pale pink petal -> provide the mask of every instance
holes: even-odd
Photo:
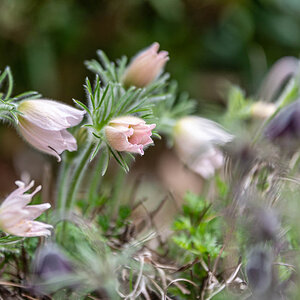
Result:
[[[131,145],[128,141],[128,133],[133,131],[132,129],[124,128],[126,129],[117,128],[110,126],[106,126],[106,128],[105,130],[108,143],[116,150],[119,151],[129,151],[127,150]]]
[[[9,231],[9,227],[10,228],[21,222],[21,221],[25,219],[29,216],[29,212],[26,211],[22,209],[16,210],[17,209],[12,209],[8,210],[8,209],[5,210],[1,208],[0,219],[0,225],[8,231]]]
[[[18,196],[22,195],[27,191],[34,186],[34,181],[32,181],[28,184],[27,188],[24,182],[20,181],[16,181],[15,183],[18,187],[18,188],[8,195],[6,199],[3,201],[2,206],[3,208],[8,202],[9,204],[10,200]]]
[[[27,237],[46,236],[51,235],[51,231],[50,230],[48,230],[53,228],[53,226],[51,225],[36,221],[24,221],[13,227],[9,228],[10,231],[8,233],[18,236]]]
[[[66,146],[67,148],[62,151],[67,150],[71,152],[77,150],[77,142],[73,135],[71,134],[66,130],[61,130],[60,133],[63,140],[63,142]]]
[[[57,131],[60,130],[77,125],[82,121],[85,111],[79,110],[72,107],[71,106],[54,101],[50,100],[41,99],[37,100],[25,100],[19,104],[18,110],[23,113],[22,118],[23,118],[41,128],[48,130],[53,130]]]
[[[26,206],[31,200],[34,195],[41,190],[41,186],[36,187],[36,188],[33,193],[29,194],[23,194],[27,191],[34,185],[34,181],[31,181],[31,182],[28,186],[23,188],[21,186],[21,190],[16,194],[17,193],[11,193],[3,202],[1,206],[1,209],[5,209],[9,208],[10,209],[17,210],[22,208]],[[19,181],[15,183],[23,183]]]
[[[151,138],[150,137],[152,134],[151,130],[155,128],[156,126],[155,124],[147,125],[141,124],[143,125],[137,125],[133,126],[134,130],[134,134],[129,138],[130,143],[134,144],[138,144],[147,145],[153,142]]]
[[[40,216],[43,212],[51,207],[52,206],[48,203],[43,203],[45,204],[34,205],[30,205],[25,207],[24,210],[28,213],[28,217],[24,219],[31,220],[32,220]]]
[[[154,80],[160,75],[165,64],[168,60],[168,52],[162,51],[158,53],[159,47],[159,43],[155,43],[151,45],[151,46],[137,54],[132,60],[125,72],[123,78],[123,82],[125,86],[133,85],[139,87],[145,87]]]
[[[27,237],[28,236],[33,236],[50,235],[51,233],[48,229],[53,228],[52,225],[47,224],[35,221],[31,221],[41,215],[43,212],[51,207],[50,203],[46,203],[38,205],[26,206],[31,200],[34,195],[42,188],[39,186],[30,194],[23,194],[27,191],[33,186],[33,180],[27,187],[22,181],[16,181],[17,186],[18,184],[18,189],[10,194],[2,204],[0,207],[0,226],[2,230],[10,234]]]
[[[55,156],[56,156],[59,162],[61,160],[59,154],[66,150],[73,151],[77,149],[77,144],[75,138],[69,133],[65,130],[57,131],[46,130],[37,126],[28,123],[28,122],[21,119],[19,123],[20,132],[25,139],[32,145],[39,150]]]
[[[109,144],[116,150],[121,151],[125,151],[135,153],[144,154],[143,148],[147,145],[153,143],[151,137],[152,133],[151,130],[155,128],[155,124],[148,125],[145,121],[139,118],[131,116],[123,116],[110,121],[109,125],[105,129],[106,137]]]
[[[112,121],[109,122],[110,125],[115,126],[119,125],[122,126],[126,127],[146,124],[147,123],[143,120],[137,117],[133,116],[123,116],[112,120]]]

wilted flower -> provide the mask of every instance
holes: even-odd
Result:
[[[18,115],[19,123],[19,128],[22,135],[32,146],[43,152],[56,156],[59,162],[61,160],[60,155],[64,150],[73,151],[77,150],[77,144],[75,138],[65,129],[79,124],[82,120],[85,112],[55,101],[40,99],[38,100],[24,100],[18,105],[18,109],[22,114]]]
[[[258,101],[253,104],[251,108],[251,115],[256,118],[261,119],[266,119],[272,116],[275,112],[277,108],[276,104],[268,102]]]
[[[159,48],[159,44],[154,42],[151,46],[137,54],[132,60],[132,61],[125,71],[123,78],[123,82],[125,86],[130,86],[132,85],[138,87],[145,87],[159,76],[165,64],[169,59],[167,51],[158,52]]]
[[[299,137],[300,139],[300,99],[290,104],[284,108],[274,117],[266,127],[265,132],[265,136],[272,141],[277,141],[281,144],[283,144],[289,148],[291,146],[299,146],[300,142]]]
[[[33,180],[27,187],[24,182],[20,181],[15,181],[18,188],[9,195],[3,202],[0,207],[0,228],[4,231],[8,233],[13,235],[25,237],[46,236],[50,235],[51,233],[49,229],[53,228],[51,225],[36,221],[33,220],[40,216],[43,212],[51,207],[50,203],[46,203],[38,205],[26,205],[31,202],[32,198],[37,192],[41,190],[41,186],[39,186],[30,194],[25,194],[25,192],[32,188],[34,184]]]
[[[175,149],[179,157],[189,168],[203,177],[208,178],[214,175],[216,169],[220,168],[223,164],[223,153],[217,148],[232,140],[234,137],[222,129],[220,125],[210,120],[195,116],[189,116],[183,118],[178,121],[174,128]]]
[[[154,124],[147,125],[145,121],[137,117],[131,116],[125,116],[123,117],[119,117],[110,121],[108,125],[105,127],[105,131],[107,140],[111,147],[118,151],[125,151],[135,153],[144,154],[143,148],[148,145],[154,142],[151,138],[152,130],[157,126]]]

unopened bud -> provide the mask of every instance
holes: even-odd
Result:
[[[251,108],[251,115],[256,118],[261,119],[266,119],[272,116],[275,112],[277,108],[275,104],[273,103],[259,101],[255,103],[254,103]]]
[[[32,285],[31,286],[32,289],[37,292],[42,292],[53,291],[63,287],[74,287],[78,282],[69,279],[74,273],[73,267],[71,263],[58,247],[54,244],[49,244],[37,250],[33,263]]]
[[[162,71],[164,66],[169,59],[167,51],[162,51],[158,52],[159,48],[159,43],[153,43],[150,47],[142,51],[135,56],[126,70],[122,80],[125,87],[131,86],[135,86],[141,88],[146,86],[156,79],[160,75]]]
[[[300,142],[300,98],[298,100],[290,104],[282,109],[269,123],[266,127],[264,133],[267,138],[273,142],[278,144],[288,150],[292,151],[299,148]]]

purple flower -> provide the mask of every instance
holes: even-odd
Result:
[[[286,146],[292,145],[296,142],[297,145],[299,143],[298,139],[300,138],[300,99],[290,104],[281,110],[270,122],[266,127],[264,134],[269,140],[274,141],[284,142]]]

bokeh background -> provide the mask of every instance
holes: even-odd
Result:
[[[31,90],[39,91],[46,98],[55,99],[71,103],[73,98],[83,100],[85,96],[83,86],[85,76],[94,76],[84,67],[83,60],[95,58],[97,49],[103,49],[112,60],[126,54],[129,58],[138,51],[156,41],[160,43],[162,49],[168,50],[171,58],[166,68],[179,83],[180,90],[186,90],[199,102],[198,111],[203,114],[211,106],[222,106],[225,100],[222,94],[222,85],[227,81],[238,84],[244,88],[249,95],[255,94],[264,75],[271,64],[282,56],[298,56],[300,47],[300,0],[295,0],[64,0],[0,0],[0,70],[9,65],[12,69],[15,81],[15,93]],[[14,129],[1,124],[0,131],[0,195],[4,194],[13,187],[13,181],[20,176],[22,170],[28,169],[33,178],[44,178],[51,160],[39,154],[26,145],[16,133]]]

